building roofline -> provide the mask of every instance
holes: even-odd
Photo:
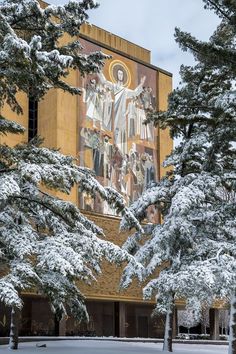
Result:
[[[174,75],[168,71],[165,70],[152,64],[148,63],[137,58],[115,48],[101,42],[88,36],[81,33],[80,33],[79,37],[88,41],[94,44],[96,44],[104,48],[105,49],[112,51],[117,54],[121,55],[138,63],[155,70],[164,74],[171,77]],[[126,40],[126,39],[124,40],[130,43],[131,43],[136,46],[137,45],[136,44]],[[148,50],[140,46],[137,46],[138,47],[146,50]],[[117,36],[118,38],[122,38],[123,39],[122,37]],[[100,29],[100,27],[94,26],[96,27]],[[110,33],[112,32],[107,32]]]
[[[105,31],[105,32],[118,38],[121,39],[126,42],[132,45],[136,45],[135,46],[148,52],[150,53],[152,52],[148,49],[142,46],[130,41],[125,38],[110,31],[106,30],[106,29],[96,25],[88,22],[88,25],[92,26],[90,27],[95,27],[100,30]]]
[[[173,74],[168,71],[154,65],[150,63],[148,63],[128,54],[115,48],[103,43],[84,34],[83,35],[80,31],[79,37],[84,39],[87,40],[92,43],[97,44],[105,49],[106,49],[110,50],[117,54],[121,55],[138,63],[162,73],[168,76],[173,77]],[[95,27],[119,38],[139,48],[144,50],[150,54],[151,52],[150,50],[143,47],[111,32],[104,29],[98,26],[88,23],[87,24]],[[44,7],[49,6],[51,4],[43,0],[39,0],[39,1]]]

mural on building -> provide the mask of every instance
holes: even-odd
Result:
[[[154,110],[156,106],[156,71],[150,68],[103,49],[83,40],[84,51],[98,49],[112,55],[112,59],[107,61],[103,71],[95,75],[89,75],[85,78],[80,78],[83,94],[80,100],[79,135],[79,149],[80,165],[93,169],[101,185],[113,187],[122,194],[129,205],[138,198],[147,187],[157,179],[157,146],[156,129],[151,125],[144,125],[147,113]],[[98,198],[94,201],[90,196],[84,194],[80,199],[81,208],[107,214],[114,214],[116,213]],[[156,213],[151,210],[151,214]]]

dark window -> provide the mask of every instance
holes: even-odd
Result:
[[[29,141],[34,138],[37,134],[38,124],[38,100],[37,102],[34,98],[30,97],[29,100],[29,114],[28,133],[28,141]]]

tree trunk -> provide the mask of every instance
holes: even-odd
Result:
[[[172,345],[173,325],[173,314],[174,306],[173,301],[170,305],[168,310],[166,314],[165,331],[163,347],[163,351],[173,352]]]
[[[19,309],[12,307],[11,316],[10,332],[9,347],[9,348],[14,350],[18,349],[18,339],[19,321]]]
[[[235,288],[231,298],[230,317],[230,328],[229,341],[229,345],[228,354],[236,354],[236,290]]]

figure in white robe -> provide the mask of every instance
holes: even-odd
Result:
[[[112,97],[111,90],[107,87],[104,94],[103,114],[103,128],[107,130],[111,131],[112,127],[112,109],[114,99],[113,101]]]
[[[96,127],[96,122],[100,122],[102,121],[102,117],[101,100],[99,94],[99,90],[95,79],[91,79],[89,84],[86,89],[83,89],[83,102],[86,103],[86,117],[92,120],[93,120],[93,127]]]
[[[115,140],[114,142],[119,148],[123,153],[127,153],[126,125],[126,106],[127,100],[133,98],[131,97],[136,97],[141,94],[146,77],[142,77],[140,84],[133,90],[129,89],[124,86],[124,73],[120,68],[117,72],[117,83],[113,83],[107,80],[102,72],[98,74],[100,81],[103,85],[107,85],[114,95],[114,136]]]
[[[146,119],[146,112],[143,108],[143,106],[140,107],[142,108],[137,108],[137,134],[140,134],[140,138],[141,140],[154,141],[154,130],[153,123],[144,124],[144,123]]]
[[[146,160],[144,164],[144,189],[147,189],[153,181],[154,183],[155,181],[155,175],[156,177],[155,167],[152,156],[151,156],[148,154],[146,154]]]
[[[144,123],[146,119],[146,114],[143,108],[144,107],[139,108],[139,114],[140,130],[140,139],[145,140],[149,139],[148,138],[147,127],[148,126],[144,124]]]
[[[128,121],[128,136],[130,137],[134,137],[136,134],[135,124],[137,119],[137,109],[134,98],[132,98],[128,105],[127,111]]]

